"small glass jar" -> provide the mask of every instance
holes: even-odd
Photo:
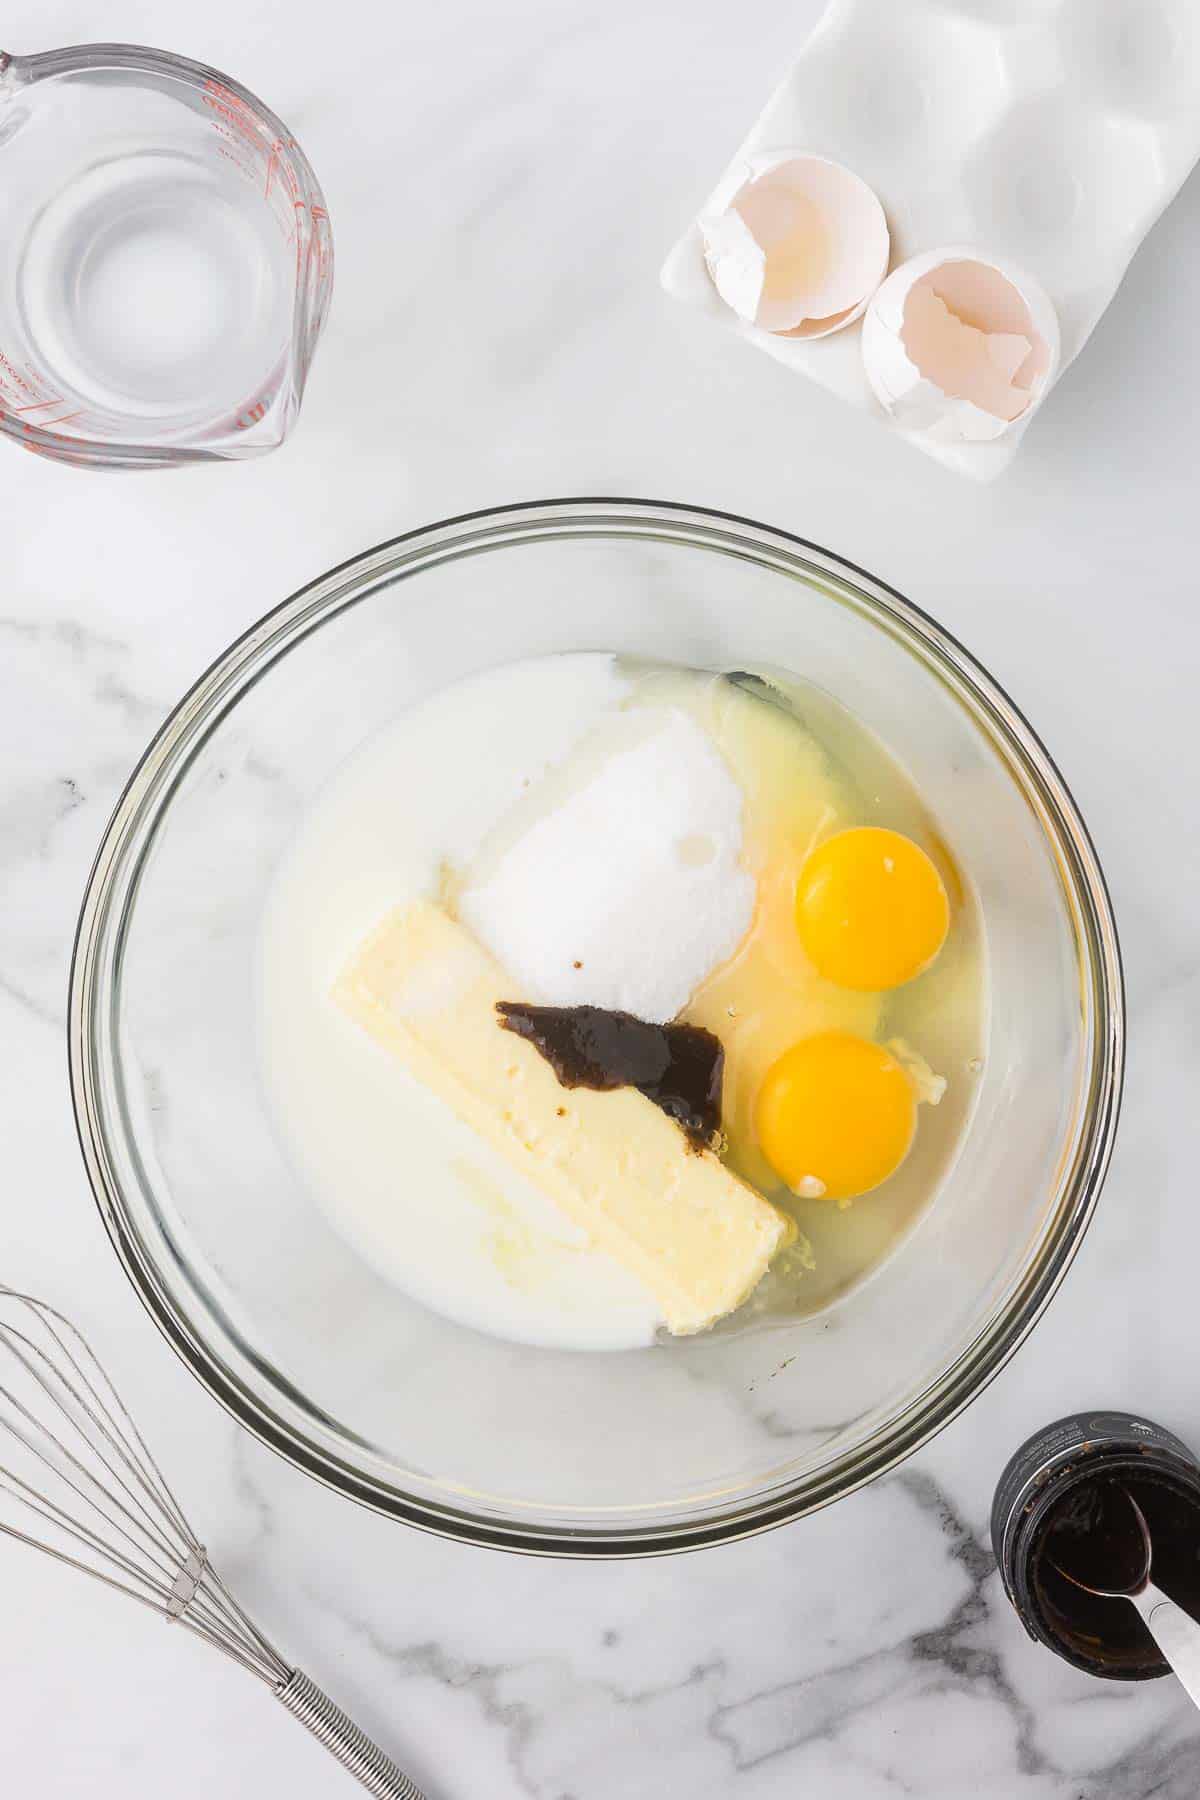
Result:
[[[1082,1671],[1108,1679],[1145,1681],[1168,1673],[1170,1669],[1132,1606],[1122,1599],[1093,1598],[1071,1585],[1046,1554],[1049,1531],[1064,1502],[1090,1482],[1114,1480],[1128,1487],[1147,1515],[1155,1548],[1153,1578],[1173,1599],[1193,1611],[1200,1594],[1200,1463],[1183,1442],[1160,1426],[1121,1411],[1078,1414],[1055,1422],[1028,1439],[1009,1462],[997,1487],[991,1518],[992,1543],[1005,1589],[1030,1636]]]

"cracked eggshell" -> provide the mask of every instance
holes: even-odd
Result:
[[[882,207],[873,190],[847,167],[820,156],[782,153],[753,160],[720,189],[698,222],[709,274],[720,296],[741,319],[773,334],[820,338],[859,319],[888,269],[890,236]]]
[[[1053,382],[1059,359],[1059,328],[1053,304],[1039,282],[1010,262],[991,261],[972,249],[950,249],[917,256],[896,269],[873,296],[862,325],[862,358],[867,379],[878,400],[898,425],[949,442],[992,441],[1032,414]]]

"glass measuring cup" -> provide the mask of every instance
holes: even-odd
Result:
[[[310,165],[285,125],[244,88],[213,69],[153,49],[98,43],[23,57],[0,53],[0,431],[32,451],[83,467],[148,468],[261,454],[281,444],[296,418],[333,284],[332,236],[322,194]]]

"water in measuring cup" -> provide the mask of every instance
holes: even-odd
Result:
[[[18,308],[50,380],[84,405],[140,422],[237,409],[263,377],[263,346],[282,346],[287,334],[294,280],[280,271],[278,232],[266,209],[246,209],[239,186],[185,155],[134,152],[83,171],[41,211],[26,240],[18,272]]]
[[[116,441],[171,443],[220,431],[257,403],[259,418],[288,377],[298,264],[290,200],[271,205],[260,168],[252,166],[242,143],[221,138],[219,112],[210,118],[181,106],[171,93],[131,89],[106,70],[36,87],[0,147],[0,227],[5,233],[7,270],[0,296],[0,378],[8,377],[4,399],[33,423],[56,427],[77,417]]]

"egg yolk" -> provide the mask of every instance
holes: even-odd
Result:
[[[793,1045],[771,1066],[760,1088],[756,1109],[756,1129],[763,1154],[789,1189],[805,1193],[807,1183],[818,1182],[829,1199],[846,1200],[869,1191],[885,1181],[904,1161],[915,1135],[917,1097],[912,1083],[900,1062],[881,1046],[849,1033],[832,1031],[814,1035]]]
[[[851,989],[879,991],[899,987],[924,971],[939,954],[949,928],[949,902],[941,877],[928,855],[910,838],[885,828],[863,827],[838,832],[812,851],[802,867],[796,892],[796,921],[802,945],[819,973],[834,984]]]

